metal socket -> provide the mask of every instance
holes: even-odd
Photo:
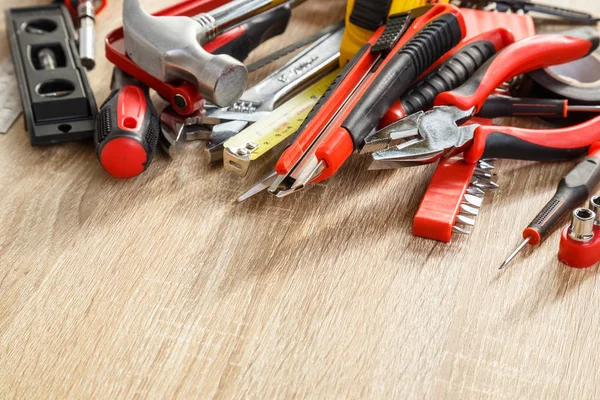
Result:
[[[568,233],[569,237],[574,240],[579,242],[586,243],[590,241],[594,238],[594,222],[596,218],[596,213],[590,209],[584,208],[579,208],[574,210],[572,216],[572,221]]]
[[[56,69],[57,65],[56,61],[56,57],[53,51],[49,48],[42,48],[38,53],[38,57],[41,67],[45,70],[52,70]]]
[[[590,208],[596,215],[596,217],[594,221],[594,225],[599,226],[600,226],[600,196],[593,196],[590,200]]]

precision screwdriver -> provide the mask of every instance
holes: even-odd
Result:
[[[513,253],[503,262],[499,269],[505,268],[520,252],[527,245],[535,245],[539,243],[548,236],[551,230],[560,220],[572,210],[585,201],[600,183],[600,142],[596,142],[590,148],[589,155],[564,177],[559,184],[556,192],[552,198],[523,232],[523,240]]]
[[[501,95],[493,95],[488,98],[481,108],[477,115],[478,117],[487,118],[507,117],[530,116],[557,117],[567,117],[569,113],[575,112],[580,113],[600,113],[600,105],[570,105],[568,100],[535,98],[517,98]]]
[[[130,178],[138,175],[144,171],[152,161],[157,145],[160,127],[158,115],[151,101],[148,88],[115,66],[111,84],[112,92],[100,108],[97,121],[94,139],[98,158],[104,169],[111,175],[118,178]]]

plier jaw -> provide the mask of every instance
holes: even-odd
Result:
[[[453,155],[473,139],[477,125],[461,125],[472,117],[475,109],[464,110],[451,106],[435,107],[430,111],[415,113],[383,129],[365,140],[367,151],[377,149],[372,155],[373,162],[369,169],[385,169],[415,166],[434,162],[443,157],[448,157]]]

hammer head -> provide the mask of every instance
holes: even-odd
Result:
[[[222,107],[230,106],[241,96],[247,85],[248,73],[244,65],[239,61],[228,55],[214,55],[205,51],[202,46],[209,38],[212,27],[201,24],[192,18],[180,16],[153,16],[145,12],[141,7],[138,0],[125,0],[123,8],[123,20],[124,36],[127,55],[142,69],[156,78],[166,82],[177,80],[184,80],[196,86],[203,97],[212,103]]]

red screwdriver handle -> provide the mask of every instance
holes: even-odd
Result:
[[[539,161],[562,161],[577,158],[585,154],[593,143],[600,140],[600,116],[580,124],[565,128],[546,130],[536,130],[511,127],[485,126],[478,127],[474,135],[474,139],[469,149],[464,152],[464,157],[467,162],[474,163],[483,158],[500,158]]]
[[[97,156],[104,169],[111,175],[118,178],[130,178],[138,175],[146,169],[153,159],[157,144],[159,133],[159,121],[157,113],[151,101],[147,88],[140,84],[129,84],[113,91],[101,107],[98,116],[95,137]]]
[[[581,27],[562,34],[542,34],[523,39],[507,47],[485,63],[473,76],[457,89],[439,94],[435,101],[435,106],[452,105],[465,110],[475,107],[477,113],[488,97],[501,84],[518,75],[538,69],[569,62],[585,57],[598,47],[599,40],[598,31],[591,27]]]

